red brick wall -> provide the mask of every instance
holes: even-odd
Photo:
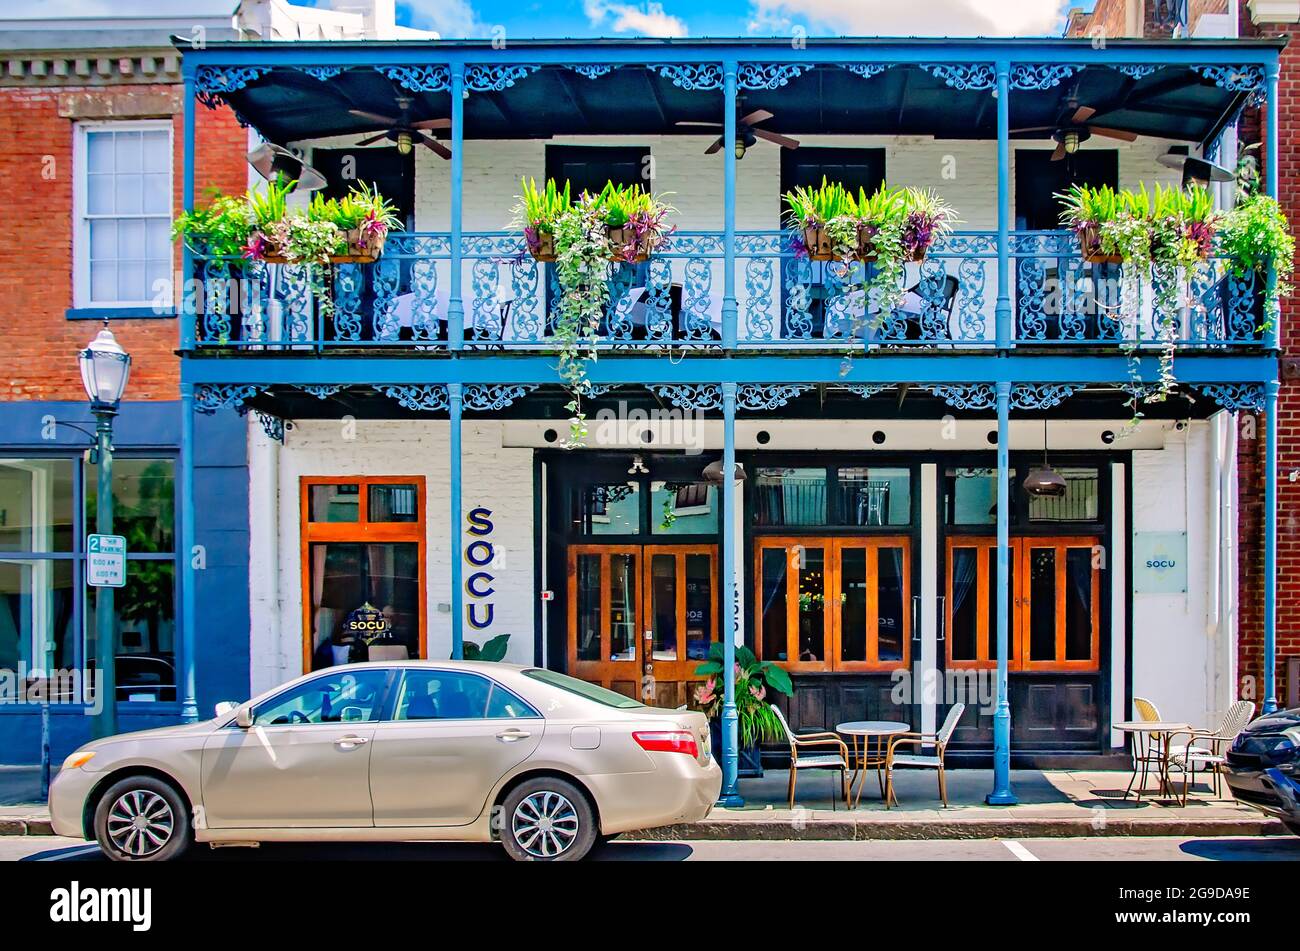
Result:
[[[1300,655],[1300,481],[1292,482],[1288,474],[1300,469],[1300,382],[1283,382],[1279,393],[1278,486],[1277,668],[1279,701],[1285,700],[1285,656]],[[1258,438],[1239,440],[1239,489],[1241,501],[1238,529],[1240,559],[1239,664],[1242,678],[1255,678],[1255,697],[1262,699],[1263,621],[1264,431],[1262,415],[1258,420]],[[1242,4],[1242,36],[1289,36],[1291,45],[1283,52],[1279,88],[1280,161],[1278,165],[1280,202],[1292,223],[1300,222],[1300,161],[1287,144],[1300,137],[1300,26],[1255,27]],[[1300,304],[1293,295],[1281,302],[1281,345],[1285,355],[1300,352]],[[1243,144],[1263,139],[1262,115],[1248,112],[1240,126]]]
[[[60,116],[59,95],[80,92],[106,97],[174,92],[177,86],[132,86],[88,88],[0,88],[0,181],[5,182],[6,208],[0,219],[0,339],[3,343],[5,369],[0,377],[0,400],[84,400],[74,354],[95,335],[96,322],[66,319],[65,312],[73,303],[72,252],[73,120]],[[128,400],[177,399],[178,392],[177,323],[175,319],[114,320],[112,330],[133,358]],[[210,184],[229,191],[243,191],[247,183],[246,134],[227,109],[214,112],[197,107],[196,186],[200,194]],[[181,114],[173,116],[175,149],[173,169],[175,209],[181,209],[183,132]]]

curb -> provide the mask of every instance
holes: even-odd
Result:
[[[1230,837],[1287,835],[1281,821],[1269,818],[1193,818],[1188,820],[1109,818],[1102,825],[1089,818],[1042,818],[1042,819],[919,821],[857,821],[850,819],[819,819],[806,821],[800,829],[793,821],[710,819],[697,823],[624,833],[622,837],[660,841],[699,840],[915,840],[1095,837]]]
[[[799,826],[793,820],[714,818],[699,822],[623,833],[622,838],[661,841],[712,840],[830,840],[916,840],[1089,837],[1230,837],[1287,835],[1280,820],[1268,818],[1195,818],[1185,819],[1109,818],[1101,825],[1091,818],[1056,818],[1000,820],[980,819],[935,821],[826,819],[808,819]],[[0,836],[54,836],[49,817],[35,815],[23,817],[0,817]]]
[[[47,816],[34,815],[17,817],[9,816],[0,818],[0,835],[21,836],[51,836],[55,834],[53,830],[51,821]]]

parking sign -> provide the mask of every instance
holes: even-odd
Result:
[[[111,535],[89,534],[87,541],[87,584],[96,587],[124,587],[126,578],[126,539],[119,535]]]

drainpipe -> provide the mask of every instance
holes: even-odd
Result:
[[[1221,614],[1222,563],[1221,539],[1222,533],[1222,511],[1221,506],[1222,472],[1223,418],[1226,414],[1221,411],[1213,415],[1207,441],[1210,470],[1208,484],[1211,503],[1208,507],[1209,522],[1207,551],[1209,556],[1207,578],[1205,684],[1207,713],[1213,718],[1218,709],[1216,675],[1218,664],[1218,648]]]

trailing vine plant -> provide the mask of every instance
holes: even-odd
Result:
[[[557,372],[572,397],[566,407],[570,415],[570,435],[565,448],[583,445],[588,432],[582,401],[592,388],[587,375],[588,365],[598,359],[596,345],[603,316],[610,297],[608,274],[610,247],[602,209],[592,196],[584,194],[578,202],[555,219],[556,268],[561,294],[556,311],[553,336],[559,348]]]

